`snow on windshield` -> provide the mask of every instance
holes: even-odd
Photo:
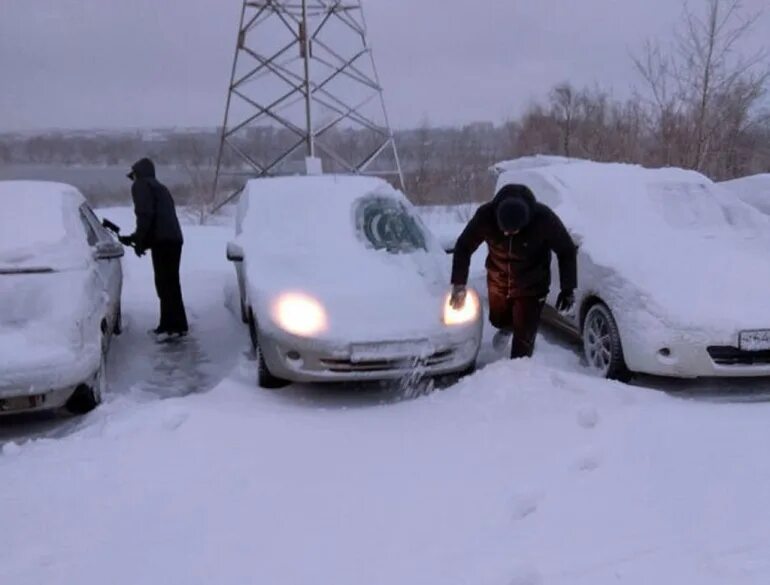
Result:
[[[415,216],[410,213],[404,204],[392,198],[375,196],[368,196],[359,200],[356,207],[356,225],[359,235],[364,238],[368,245],[376,250],[385,250],[391,253],[411,253],[418,250],[427,251],[426,238],[422,229]]]
[[[384,335],[399,335],[411,327],[422,330],[420,324],[440,322],[441,297],[449,283],[445,255],[431,235],[425,229],[405,197],[383,180],[358,177],[316,176],[251,180],[240,202],[237,222],[241,227],[235,241],[244,248],[246,269],[251,285],[266,302],[285,291],[308,293],[321,302],[331,317],[327,337],[338,339],[367,339],[376,331]],[[408,301],[391,302],[395,298]]]
[[[676,229],[697,228],[727,228],[732,223],[726,214],[726,210],[721,204],[707,183],[663,182],[657,183],[653,182],[647,185],[649,194],[658,212],[666,224]]]
[[[370,251],[427,251],[432,244],[418,217],[404,196],[383,180],[365,177],[318,176],[314,177],[288,177],[253,180],[249,182],[245,195],[239,203],[236,231],[243,247],[262,255],[272,255],[295,259],[299,257],[312,258],[328,258],[332,253],[336,258],[358,256],[363,249],[364,257],[371,261]]]
[[[11,269],[29,267],[60,267],[66,264],[71,267],[73,261],[82,262],[88,249],[84,231],[79,218],[79,207],[84,201],[82,195],[72,187],[60,184],[28,181],[9,181],[0,183],[0,266]]]

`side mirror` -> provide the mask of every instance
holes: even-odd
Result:
[[[124,256],[124,250],[122,245],[116,242],[99,242],[94,248],[94,256],[96,260],[107,260],[120,258]]]
[[[230,241],[227,245],[227,259],[232,262],[242,262],[244,259],[244,253],[243,249],[240,245]]]
[[[571,236],[577,248],[581,247],[583,242],[583,238],[582,236],[572,232],[570,232],[570,236]]]

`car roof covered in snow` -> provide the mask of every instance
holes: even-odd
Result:
[[[273,239],[285,235],[292,238],[309,230],[320,230],[328,232],[338,229],[350,230],[350,216],[352,204],[363,196],[373,194],[380,196],[396,198],[406,203],[406,198],[383,179],[370,177],[339,175],[295,176],[253,179],[248,182],[240,199],[236,219],[238,232],[264,232],[267,227],[280,225],[280,229],[271,229]]]
[[[765,214],[770,215],[770,173],[750,176],[720,183],[722,186],[738,196],[741,200],[757,209]]]
[[[71,266],[74,258],[80,261],[87,257],[88,247],[84,230],[79,215],[79,208],[85,201],[83,195],[74,187],[60,183],[33,181],[0,181],[0,266],[5,268],[26,267],[59,268],[65,263]]]
[[[372,192],[383,192],[397,197],[402,195],[384,180],[376,177],[345,175],[323,175],[319,176],[291,176],[262,178],[249,180],[245,188],[249,197],[258,197],[283,202],[288,198],[297,199],[309,198],[313,200],[317,197],[321,198],[325,203],[350,203],[362,195]]]
[[[496,176],[508,171],[524,170],[552,166],[576,163],[577,162],[590,162],[582,159],[553,155],[539,155],[527,156],[505,161],[501,161],[493,165],[490,169]]]
[[[668,204],[675,202],[675,194],[695,193],[699,192],[705,196],[689,201],[695,206],[701,205],[701,212],[722,215],[722,211],[715,208],[729,204],[724,191],[704,175],[693,171],[676,168],[649,169],[638,165],[615,163],[602,163],[573,159],[561,164],[555,161],[541,166],[526,165],[526,159],[519,169],[514,164],[498,178],[497,190],[506,184],[521,183],[530,187],[539,200],[555,209],[563,208],[566,213],[572,212],[590,214],[591,218],[603,217],[616,220],[630,214],[638,219],[638,211],[654,211],[655,221],[664,221],[669,211]]]

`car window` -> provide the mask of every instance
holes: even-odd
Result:
[[[97,238],[102,241],[108,241],[112,239],[111,234],[102,225],[88,204],[84,204],[81,208],[83,214],[91,226]]]
[[[648,185],[649,192],[664,220],[671,226],[677,228],[703,228],[726,227],[731,224],[723,206],[707,184],[703,183],[671,183],[655,183]]]
[[[420,250],[427,250],[426,235],[420,224],[403,203],[394,198],[372,195],[359,200],[356,207],[356,213],[357,231],[366,244],[376,250],[385,250],[391,253],[410,253]]]
[[[79,216],[87,237],[88,244],[93,247],[97,244],[99,239],[95,231],[86,217],[84,212],[82,208],[81,208]]]

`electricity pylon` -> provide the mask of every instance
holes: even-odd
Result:
[[[384,101],[382,88],[367,37],[367,29],[360,0],[244,0],[242,6],[238,36],[226,104],[216,168],[214,199],[225,168],[238,170],[226,174],[257,177],[304,172],[318,172],[319,159],[325,172],[334,172],[388,176],[403,189],[403,176]]]

